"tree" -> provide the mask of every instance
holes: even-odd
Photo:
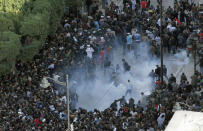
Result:
[[[42,41],[38,40],[34,40],[31,45],[29,45],[25,46],[20,49],[20,53],[17,59],[19,59],[23,61],[28,61],[32,59],[38,52],[39,49],[42,45]]]
[[[1,32],[0,35],[0,53],[1,51],[0,60],[0,74],[10,71],[11,71],[11,70],[15,63],[15,60],[19,53],[21,45],[20,44],[20,36],[12,32],[8,31],[9,32]]]
[[[66,3],[67,6],[72,7],[81,7],[82,5],[83,0],[67,0]]]
[[[48,35],[49,25],[49,17],[48,12],[44,12],[43,14],[39,13],[35,14],[36,15],[31,14],[24,18],[24,21],[21,22],[21,26],[20,31],[21,35],[29,35],[33,37],[35,37],[39,39],[45,40],[46,36]]]
[[[1,26],[0,26],[0,30],[3,31],[14,31],[15,29],[14,30],[14,25],[12,19],[8,19],[6,16],[6,14],[0,14],[0,25],[3,25]]]
[[[54,36],[57,28],[64,13],[65,3],[66,0],[2,0],[0,3],[0,31],[1,29],[0,38],[1,38],[0,43],[0,73],[4,73],[10,70],[13,66],[17,57],[22,60],[31,60],[33,56],[37,53],[44,43],[47,35]],[[22,46],[19,39],[24,38],[29,35],[32,39],[32,42],[29,43],[29,45]],[[6,38],[5,34],[9,35]]]
[[[65,4],[64,0],[59,0],[56,2],[55,0],[51,0],[52,4],[51,2],[52,8],[50,17],[49,26],[50,24],[49,32],[50,36],[54,36],[55,33],[59,24],[60,24],[60,21],[64,13]]]

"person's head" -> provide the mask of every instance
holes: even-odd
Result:
[[[131,80],[128,80],[128,84],[130,81]]]

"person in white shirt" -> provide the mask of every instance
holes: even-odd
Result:
[[[157,22],[157,25],[160,27],[161,26],[161,22],[160,17]]]
[[[163,124],[165,120],[165,113],[161,113],[157,120],[158,126],[159,128],[163,128]]]
[[[128,129],[128,123],[127,122],[123,122],[122,124],[122,128],[125,130]]]
[[[48,67],[48,69],[54,69],[55,66],[53,62],[52,65],[51,63]]]
[[[175,31],[176,29],[176,27],[174,27],[169,23],[167,27],[167,29],[171,32]]]
[[[67,38],[70,38],[71,36],[71,34],[69,32],[66,34]]]
[[[136,4],[136,0],[131,0],[132,4],[132,9],[134,12]]]
[[[141,92],[141,101],[140,99],[141,103],[141,106],[144,108],[146,108],[147,101],[146,94],[145,96],[143,92]]]
[[[130,80],[128,80],[127,89],[125,95],[126,97],[129,93],[130,96],[132,91],[132,86],[130,82]]]
[[[155,40],[158,46],[159,45],[161,44],[161,40],[159,36],[157,36],[156,35]]]
[[[59,81],[60,76],[56,74],[53,74],[53,77],[54,81]]]
[[[91,59],[92,59],[92,54],[94,51],[95,50],[91,47],[89,46],[91,45],[87,45],[86,54],[87,52],[87,57]]]

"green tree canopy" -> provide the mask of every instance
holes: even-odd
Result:
[[[21,23],[20,33],[23,35],[29,35],[34,37],[37,36],[43,37],[43,38],[47,36],[48,35],[49,25],[49,17],[48,12],[47,12],[43,14],[39,13],[34,15],[31,14],[24,18],[24,19]]]
[[[38,52],[39,48],[41,48],[44,43],[47,35],[54,36],[56,30],[60,23],[61,18],[63,15],[66,2],[75,6],[77,2],[80,3],[79,0],[70,0],[72,1],[66,0],[0,0],[0,52],[1,50],[0,59],[1,63],[0,64],[0,73],[8,71],[12,68],[15,62],[16,58],[23,60],[31,60],[34,55]],[[24,36],[30,36],[32,41],[27,45],[22,46],[20,39],[24,44],[24,39],[21,38],[27,38]]]
[[[12,31],[16,30],[14,29],[14,25],[12,19],[9,19],[5,16],[7,15],[1,14],[0,15],[0,23],[1,27],[0,25],[0,31]]]
[[[15,64],[15,60],[16,58],[19,54],[19,50],[21,46],[20,41],[20,36],[14,33],[9,31],[10,32],[1,32],[0,35],[0,53],[1,51],[0,60],[0,73],[4,73],[10,71],[14,64]]]

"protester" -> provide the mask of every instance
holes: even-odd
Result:
[[[130,71],[131,67],[126,61],[127,60],[123,59],[122,58],[123,66],[125,72]]]
[[[87,52],[87,57],[91,59],[92,59],[92,54],[94,51],[95,50],[91,47],[89,46],[91,45],[87,45],[86,54]]]
[[[128,80],[126,93],[125,92],[125,96],[129,95],[127,94],[131,95],[132,89],[132,83],[131,85],[130,80]]]

